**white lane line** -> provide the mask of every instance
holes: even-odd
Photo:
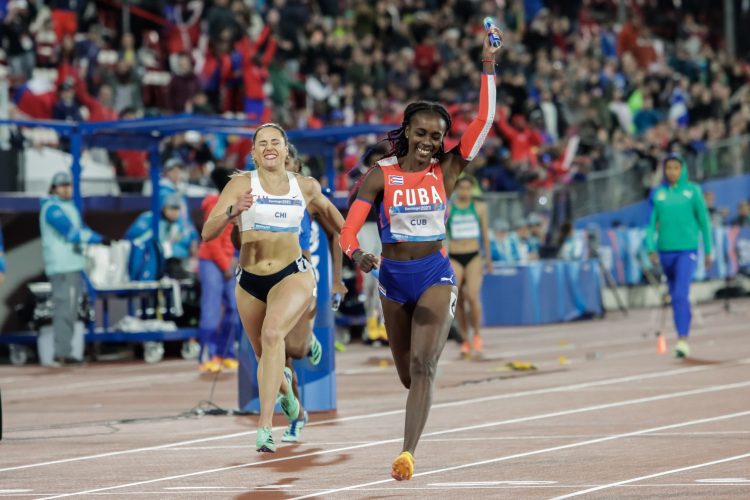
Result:
[[[433,432],[424,434],[425,437],[460,432],[464,432],[487,427],[513,424],[588,412],[676,398],[739,388],[750,386],[750,380],[741,383],[729,384],[642,398],[580,408],[506,420]],[[43,500],[107,491],[141,485],[225,471],[299,459],[308,457],[377,446],[391,443],[402,442],[402,437],[387,440],[375,441],[369,443],[307,453],[286,457],[270,459],[171,476],[99,488],[78,492],[49,497]],[[611,439],[606,437],[588,441],[585,443],[596,442]],[[673,428],[672,425],[654,430],[663,430]],[[750,414],[750,411],[742,413]],[[374,484],[382,484],[378,482]]]
[[[426,438],[420,439],[420,443],[433,442],[443,442],[508,441],[544,440],[559,439],[576,439],[601,437],[605,434],[552,434],[550,435],[525,435],[503,436],[435,438]],[[649,434],[646,438],[654,438],[678,436],[682,437],[705,436],[732,436],[750,434],[750,431],[707,431],[702,432],[658,433]],[[326,441],[300,442],[295,444],[299,448],[308,447],[335,446],[364,444],[372,442],[351,440],[349,441]],[[198,451],[232,449],[248,449],[248,444],[241,445],[207,446],[176,447],[168,449],[172,451]]]
[[[563,484],[537,485],[507,485],[467,486],[463,489],[470,490],[491,490],[546,489],[573,489],[583,487],[593,487],[598,486],[593,484],[585,484],[567,485]],[[641,489],[684,488],[701,489],[732,486],[749,486],[745,484],[725,483],[708,484],[684,483],[655,483],[653,484],[634,484],[622,485],[622,488]],[[173,491],[162,490],[156,491],[110,492],[94,493],[90,496],[148,496],[156,498],[166,495],[184,495],[187,491]],[[429,491],[443,490],[445,487],[429,486],[408,486],[404,487],[394,486],[386,487],[359,488],[356,492],[364,492]],[[258,491],[274,491],[266,489],[258,489],[250,487],[245,487],[234,489],[196,491],[196,493],[252,493]],[[41,495],[56,495],[62,493],[30,493],[11,495],[7,495],[0,493],[0,497],[11,496],[22,496],[37,497]],[[283,491],[298,493],[320,491],[313,488],[291,488]],[[453,489],[461,489],[457,487]]]
[[[553,393],[573,391],[583,389],[665,377],[675,376],[709,370],[718,369],[719,365],[708,365],[676,369],[588,382],[530,390],[484,397],[435,404],[431,408],[431,412],[437,409],[496,400],[509,399]],[[124,455],[144,452],[161,450],[176,447],[253,435],[258,431],[252,430],[210,437],[151,446],[62,459],[24,465],[0,468],[0,473],[31,468]],[[306,427],[325,425],[329,424],[381,418],[385,416],[398,415],[404,413],[403,409],[374,413],[370,413],[326,420],[317,422],[308,423]],[[273,429],[278,430],[283,427]]]
[[[720,484],[730,484],[735,485],[740,483],[742,484],[746,484],[750,485],[750,479],[742,478],[713,478],[711,479],[701,479],[694,481],[697,483]]]
[[[742,417],[750,415],[750,411],[740,412],[678,423],[619,434],[607,436],[606,437],[521,453],[449,467],[414,474],[413,477],[418,477],[436,474],[501,462],[521,458],[548,453],[631,437],[659,431]],[[396,482],[392,479],[383,480],[327,490],[296,497],[290,500],[300,500],[368,487],[381,484]],[[579,492],[581,494],[616,485],[621,483],[614,483],[610,485],[606,485]],[[638,478],[622,483],[634,482],[643,478]],[[568,496],[562,496],[557,499],[568,498]],[[741,457],[749,457],[749,453]],[[644,477],[656,477],[656,475]],[[738,459],[736,456],[731,459]]]
[[[235,490],[238,489],[242,489],[242,487],[236,486],[184,486],[182,487],[165,487],[164,490],[210,490],[227,489],[231,489]]]
[[[621,481],[610,483],[560,496],[554,498],[551,500],[560,500],[590,493],[602,490],[658,477],[696,469],[744,459],[750,458],[750,452],[745,454],[693,465],[665,471]]]
[[[496,486],[504,485],[509,486],[536,486],[557,484],[557,481],[538,481],[508,480],[503,481],[495,481],[455,482],[431,483],[427,486],[436,487],[464,488]]]

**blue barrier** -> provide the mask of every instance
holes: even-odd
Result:
[[[314,325],[314,332],[322,346],[323,354],[320,364],[314,368],[307,359],[294,360],[294,367],[297,374],[301,401],[304,408],[308,411],[327,411],[336,409],[336,395],[334,319],[331,303],[332,267],[328,247],[328,241],[317,222],[313,222],[311,235],[313,266],[318,277],[317,296],[317,314]],[[245,411],[260,412],[260,405],[257,378],[257,363],[254,352],[246,335],[242,335],[239,355],[240,367],[238,380],[239,394],[239,408]]]
[[[597,261],[543,261],[520,265],[501,265],[496,267],[492,274],[484,277],[482,289],[483,321],[484,326],[498,326],[544,324],[569,321],[603,314],[599,268]]]

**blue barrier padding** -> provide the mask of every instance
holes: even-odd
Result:
[[[319,366],[313,367],[306,358],[293,361],[298,378],[298,382],[302,404],[307,411],[327,411],[336,409],[336,398],[334,317],[331,308],[331,293],[332,271],[327,239],[317,223],[313,221],[311,235],[311,250],[314,268],[319,277],[317,291],[317,314],[314,326],[314,333],[322,345],[323,355]],[[241,337],[239,357],[240,367],[238,384],[239,390],[239,408],[245,411],[260,412],[260,405],[257,378],[257,363],[253,349],[245,334]]]
[[[530,325],[554,323],[574,320],[583,317],[597,316],[603,313],[598,265],[593,261],[545,261],[521,265],[505,265],[496,267],[493,274],[484,276],[482,290],[483,312],[483,325],[488,326]]]

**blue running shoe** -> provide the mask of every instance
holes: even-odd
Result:
[[[299,440],[301,431],[308,421],[308,415],[307,411],[303,411],[302,417],[295,420],[291,421],[289,425],[283,434],[282,438],[282,442],[298,442]]]

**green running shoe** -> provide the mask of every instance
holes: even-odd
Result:
[[[317,338],[313,333],[309,351],[307,355],[310,362],[313,366],[317,366],[320,362],[322,358],[322,346]]]
[[[259,452],[274,453],[276,450],[276,446],[273,439],[272,433],[272,429],[269,427],[262,427],[258,429],[256,437],[256,451]]]
[[[680,339],[677,343],[675,348],[675,352],[674,354],[676,358],[684,358],[688,357],[690,353],[690,349],[688,344],[686,340]]]
[[[298,419],[300,407],[299,402],[294,395],[292,388],[292,370],[285,366],[284,371],[284,376],[287,382],[289,390],[287,394],[282,396],[278,401],[285,416],[290,422]]]
[[[303,411],[302,417],[291,421],[289,425],[285,431],[282,437],[282,442],[298,442],[302,428],[305,426],[308,421],[308,415],[307,411]]]

